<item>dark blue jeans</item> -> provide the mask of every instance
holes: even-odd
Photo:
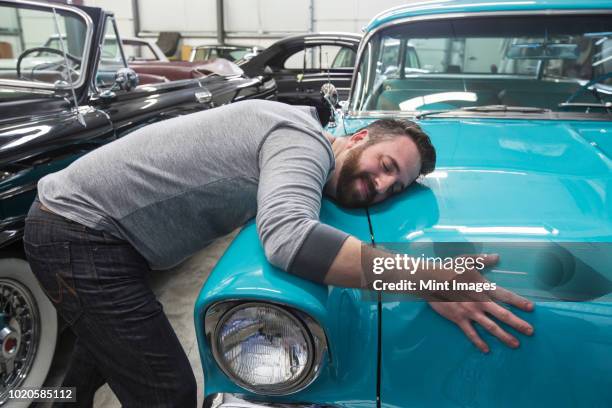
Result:
[[[46,293],[78,339],[62,386],[76,387],[77,403],[69,406],[91,407],[95,390],[107,382],[124,407],[196,407],[196,382],[188,359],[159,303],[147,283],[147,276],[150,270],[146,261],[130,244],[104,232],[91,229],[40,209],[40,203],[35,200],[26,220],[24,248],[32,269]]]

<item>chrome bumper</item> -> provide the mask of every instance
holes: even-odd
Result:
[[[212,394],[206,397],[203,404],[203,408],[341,408],[336,405],[309,403],[287,403],[267,402],[263,400],[247,399],[247,397],[241,395],[225,393],[219,393],[215,394]]]

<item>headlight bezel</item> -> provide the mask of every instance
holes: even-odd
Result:
[[[208,345],[215,361],[220,370],[231,380],[239,386],[255,394],[273,396],[294,394],[304,389],[316,379],[320,373],[324,357],[328,351],[327,340],[322,326],[308,314],[288,305],[276,302],[253,300],[227,300],[215,303],[208,307],[205,314],[205,333]],[[219,339],[218,332],[224,323],[237,311],[246,307],[269,307],[285,314],[299,326],[308,344],[309,355],[304,374],[299,376],[294,382],[288,384],[259,386],[247,383],[233,374],[232,370],[225,366],[223,358],[219,350]]]

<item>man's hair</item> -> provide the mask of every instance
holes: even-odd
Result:
[[[436,152],[428,135],[423,131],[419,125],[412,121],[401,119],[380,119],[363,128],[368,130],[368,143],[371,144],[393,139],[399,136],[407,136],[416,144],[421,160],[421,168],[419,174],[424,175],[428,174],[434,171],[436,162]]]

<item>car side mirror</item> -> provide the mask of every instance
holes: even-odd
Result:
[[[336,126],[337,119],[339,118],[339,114],[336,109],[338,106],[338,93],[336,88],[332,83],[327,83],[322,85],[320,93],[323,101],[324,106],[326,106],[330,109],[331,113],[329,121],[326,126],[329,128],[332,128]]]
[[[131,90],[138,86],[139,81],[138,74],[131,68],[121,68],[115,73],[114,84],[111,89],[116,90],[130,91]]]
[[[332,83],[327,83],[322,85],[320,93],[324,103],[329,105],[332,110],[336,109],[338,106],[338,93],[336,88]]]

